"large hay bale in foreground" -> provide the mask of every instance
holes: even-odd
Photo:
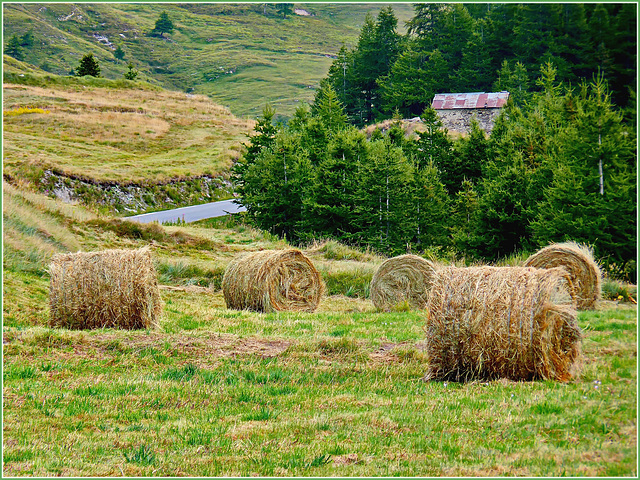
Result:
[[[539,268],[546,268],[563,267],[569,273],[574,289],[577,308],[581,310],[594,309],[596,301],[601,297],[601,271],[594,259],[592,251],[589,247],[572,242],[567,242],[549,245],[531,256],[525,261],[524,266]]]
[[[376,307],[381,310],[388,311],[403,304],[408,304],[411,308],[418,309],[425,308],[430,288],[431,280],[434,275],[434,267],[432,263],[419,256],[408,254],[388,259],[382,263],[374,275],[370,284],[370,298]]]
[[[540,269],[520,267],[473,267],[467,268],[445,267],[438,270],[431,284],[431,291],[427,305],[427,353],[429,360],[429,370],[425,379],[446,379],[456,381],[505,378],[516,380],[549,379],[567,381],[578,373],[582,333],[577,324],[575,305],[571,293],[571,280],[563,269]]]
[[[318,306],[325,289],[321,276],[309,259],[297,249],[262,251],[248,253],[238,256],[228,265],[223,278],[222,287],[227,307],[231,309],[263,312],[280,311],[294,311],[313,312]]]
[[[148,247],[135,250],[107,250],[98,252],[59,254],[54,256],[49,268],[50,276],[50,326],[74,329],[113,328],[132,329],[143,329],[156,327],[162,310],[162,303],[159,292],[156,273]]]

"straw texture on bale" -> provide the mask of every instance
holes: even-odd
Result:
[[[53,257],[49,268],[50,276],[50,326],[74,329],[115,328],[130,329],[144,329],[157,327],[162,308],[156,273],[149,249],[144,248],[135,250],[108,250],[97,252],[59,254]]]
[[[239,310],[250,310],[260,312],[283,311],[291,311],[314,312],[318,306],[325,289],[321,276],[312,263],[303,253],[295,249],[288,250],[262,251],[248,253],[238,256],[228,266],[223,277],[222,286],[227,308]]]
[[[562,269],[540,269],[521,267],[473,267],[467,268],[445,267],[438,270],[433,280],[427,308],[427,353],[429,360],[429,370],[425,378],[461,381],[504,378],[515,380],[549,379],[566,381],[578,374],[582,333],[577,324],[577,314],[571,292],[571,283],[567,273]]]
[[[594,259],[592,251],[589,247],[572,242],[561,243],[549,245],[531,256],[526,260],[524,266],[542,268],[563,267],[568,272],[573,284],[578,309],[583,310],[594,309],[596,301],[601,297],[601,271]]]
[[[426,304],[432,279],[434,275],[434,267],[432,263],[419,256],[408,254],[388,259],[382,263],[372,278],[370,285],[370,299],[379,310],[389,311],[400,304],[407,303],[412,309],[424,309]]]

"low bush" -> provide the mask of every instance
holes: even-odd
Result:
[[[87,225],[104,231],[111,231],[115,233],[120,237],[174,244],[206,250],[226,250],[225,246],[204,238],[192,235],[179,230],[169,233],[163,227],[156,223],[143,223],[127,220],[122,220],[117,219],[97,219],[86,222]]]
[[[601,295],[604,300],[621,300],[627,302],[637,303],[637,287],[625,284],[611,279],[607,279],[603,282]]]

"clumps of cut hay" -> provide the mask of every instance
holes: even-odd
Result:
[[[567,273],[562,268],[542,269],[519,267],[488,267],[446,267],[439,269],[431,284],[431,292],[427,306],[427,353],[429,360],[429,370],[425,379],[443,379],[455,381],[506,378],[514,380],[551,379],[566,382],[578,373],[582,333],[577,324],[575,305],[571,293],[572,285]]]
[[[115,328],[128,329],[144,329],[157,327],[162,308],[156,273],[149,249],[144,248],[135,250],[107,250],[98,252],[59,254],[54,256],[49,267],[50,279],[50,326],[74,329]]]
[[[222,287],[227,307],[231,309],[262,312],[281,311],[292,311],[313,312],[318,306],[326,288],[319,273],[308,258],[297,249],[262,251],[243,254],[237,257],[228,265],[223,278]]]
[[[601,272],[600,268],[593,258],[593,253],[589,247],[572,242],[561,243],[549,245],[531,256],[525,261],[524,266],[539,268],[563,267],[569,274],[575,291],[577,308],[581,310],[595,309],[595,304],[601,295]]]
[[[415,309],[421,309],[425,308],[429,294],[431,282],[435,271],[432,263],[419,256],[407,254],[388,259],[382,263],[374,275],[370,284],[370,299],[379,310],[390,311],[405,305]]]

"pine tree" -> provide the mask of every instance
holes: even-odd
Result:
[[[411,184],[413,176],[412,168],[400,148],[393,146],[387,137],[370,143],[368,161],[362,165],[357,192],[356,226],[361,236],[361,241],[384,253],[389,254],[405,252],[407,245],[411,240],[416,230],[410,207],[411,199]]]
[[[467,43],[463,48],[461,52],[462,58],[459,66],[452,76],[451,83],[452,85],[451,90],[460,92],[469,91],[489,91],[495,76],[495,72],[485,43],[480,32],[476,31],[470,37]]]
[[[433,108],[427,107],[421,115],[422,124],[425,130],[419,132],[412,155],[415,168],[419,170],[432,163],[441,171],[445,170],[450,163],[452,154],[453,142],[449,139],[448,134],[437,114]]]
[[[579,94],[572,99],[575,103],[575,112],[570,123],[559,135],[560,144],[552,182],[546,190],[536,219],[532,223],[535,238],[539,244],[570,239],[594,245],[597,255],[608,265],[614,265],[623,270],[635,257],[635,222],[637,207],[634,196],[637,155],[635,151],[635,140],[630,129],[623,124],[622,115],[614,110],[606,84],[602,76],[598,76],[588,85],[582,85]]]
[[[271,146],[273,143],[278,128],[274,124],[275,110],[270,104],[266,104],[263,110],[262,115],[257,121],[253,131],[257,134],[250,137],[251,142],[247,147],[247,151],[244,157],[248,163],[252,163],[260,152],[262,150]]]
[[[637,6],[632,3],[623,3],[613,20],[613,26],[614,36],[612,40],[611,55],[613,62],[608,82],[611,89],[611,96],[614,103],[622,106],[626,105],[631,101],[630,94],[636,87],[637,75],[637,55],[629,53],[637,50]]]
[[[462,53],[465,47],[471,39],[474,31],[475,23],[469,14],[464,4],[455,3],[453,4],[448,4],[444,12],[443,23],[438,38],[438,44],[434,47],[440,50],[451,72],[455,72],[460,66],[462,59]]]
[[[586,16],[585,5],[578,3],[551,4],[550,5],[550,9],[554,12],[554,16],[557,18],[557,27],[553,33],[554,37],[553,42],[554,53],[565,61],[566,61],[569,68],[569,74],[564,80],[573,84],[578,83],[580,78],[590,75],[587,59],[588,58],[589,40]]]
[[[466,179],[462,183],[460,190],[454,195],[449,227],[451,242],[457,252],[476,252],[479,243],[476,234],[478,228],[479,196],[474,186],[474,183]]]
[[[544,57],[549,53],[549,49],[552,42],[552,26],[550,9],[548,4],[536,3],[527,3],[525,4],[518,4],[515,13],[514,23],[512,28],[514,35],[513,52],[518,59],[524,64],[530,66],[537,66]]]
[[[381,9],[376,19],[375,32],[375,45],[377,53],[375,58],[376,62],[374,68],[377,78],[389,72],[399,53],[401,45],[400,44],[401,37],[397,32],[397,19],[391,5]]]
[[[132,81],[136,79],[139,73],[137,70],[135,70],[134,66],[130,61],[127,66],[128,67],[128,71],[124,73],[124,78]]]
[[[248,215],[253,218],[257,226],[278,235],[296,242],[300,237],[299,226],[304,224],[303,207],[305,200],[306,187],[313,177],[313,170],[305,150],[301,148],[299,136],[283,130],[276,134],[271,146],[260,151],[253,163],[249,165],[243,173],[242,202],[247,209]]]
[[[294,112],[292,117],[288,123],[288,127],[291,132],[301,134],[308,123],[311,117],[311,113],[309,105],[304,102],[301,102]]]
[[[338,98],[345,107],[347,114],[350,112],[350,98],[352,98],[352,73],[353,63],[352,58],[353,54],[349,51],[343,43],[338,53],[336,58],[330,67],[326,79],[331,85],[338,96]]]
[[[508,61],[505,60],[498,74],[498,78],[495,82],[493,87],[495,91],[507,91],[510,93],[509,100],[520,106],[531,98],[529,80],[526,68],[521,62],[517,62],[512,70]]]
[[[444,249],[448,244],[448,226],[450,222],[450,201],[444,186],[440,180],[440,176],[438,170],[433,162],[430,162],[419,169],[413,168],[413,176],[410,186],[410,193],[411,197],[408,207],[411,214],[411,218],[415,233],[412,239],[417,249],[436,248]]]
[[[255,134],[250,137],[250,143],[243,145],[247,148],[241,159],[232,166],[232,175],[236,189],[242,198],[245,193],[245,174],[248,168],[252,166],[262,151],[267,149],[272,146],[278,129],[273,123],[273,119],[275,115],[276,111],[271,105],[268,104],[264,107],[262,116],[258,119],[254,128]]]
[[[592,46],[591,57],[591,62],[593,66],[607,73],[611,65],[611,53],[609,47],[611,41],[613,37],[613,33],[611,29],[609,14],[605,5],[601,4],[596,4],[588,23],[589,34]]]
[[[378,80],[381,90],[381,100],[382,110],[391,112],[398,108],[404,116],[411,116],[420,115],[425,108],[430,105],[434,95],[437,91],[448,88],[442,82],[442,78],[448,78],[448,67],[439,50],[428,52],[414,49],[410,45],[399,56],[386,77],[382,77]]]
[[[520,250],[532,250],[530,222],[533,216],[531,211],[537,204],[537,199],[530,197],[531,187],[531,177],[535,174],[525,164],[521,152],[514,152],[508,163],[501,164],[499,169],[495,169],[493,174],[484,178],[482,184],[482,195],[479,197],[475,230],[471,225],[469,252],[478,257],[493,260],[506,256]],[[461,241],[459,235],[456,240]]]
[[[116,49],[113,54],[114,54],[114,57],[119,60],[123,60],[125,56],[125,52],[124,51],[119,44]]]
[[[165,33],[172,33],[174,29],[174,24],[170,19],[167,12],[164,10],[156,21],[154,29],[151,31],[151,35],[157,35],[163,37]]]
[[[370,123],[378,117],[384,117],[384,112],[381,103],[381,89],[378,82],[381,78],[389,74],[391,67],[394,63],[400,50],[400,37],[396,31],[397,21],[392,7],[381,9],[375,22],[371,15],[367,14],[356,47],[349,58],[353,64],[349,71],[352,100],[345,105],[350,119],[358,126]],[[333,76],[334,89],[339,90],[336,80],[336,70],[334,67]]]
[[[365,134],[353,128],[339,131],[333,138],[328,146],[328,154],[318,166],[307,197],[307,226],[317,236],[324,237],[329,236],[347,243],[354,242],[357,232],[355,228],[357,204],[356,192],[358,188],[360,166],[367,162],[368,149]]]
[[[537,82],[544,90],[533,96],[531,102],[522,108],[512,105],[508,105],[492,133],[488,147],[488,158],[482,167],[483,180],[477,185],[480,198],[475,233],[470,237],[476,243],[475,254],[488,259],[493,259],[522,250],[530,250],[536,246],[533,240],[532,222],[536,219],[546,189],[552,181],[554,168],[560,159],[558,135],[566,127],[569,117],[562,85],[555,80],[555,70],[551,64],[542,67],[540,77]]]
[[[85,54],[78,65],[75,75],[79,77],[85,76],[90,75],[88,76],[100,77],[100,67],[97,61],[93,56],[93,54]]]
[[[317,165],[325,159],[327,152],[327,147],[332,134],[321,118],[312,116],[307,122],[301,132],[301,141],[308,153],[310,161],[313,165]]]
[[[339,100],[335,90],[327,80],[321,81],[320,87],[316,93],[314,101],[311,107],[311,112],[312,116],[319,118],[329,132],[336,132],[346,127],[347,121],[347,117],[344,111],[344,107]]]
[[[31,30],[27,32],[21,37],[20,38],[20,45],[23,47],[27,48],[31,48],[35,43],[35,38],[32,31]]]
[[[414,15],[412,19],[407,22],[407,29],[409,34],[414,35],[425,42],[424,47],[428,49],[438,48],[438,44],[440,40],[440,33],[444,24],[444,17],[446,13],[447,5],[439,3],[419,3],[414,5]]]
[[[287,15],[292,15],[293,11],[294,4],[290,3],[279,3],[277,4],[276,5],[276,9],[279,14],[285,19],[287,18]]]
[[[24,56],[21,47],[20,41],[16,35],[13,35],[5,45],[4,53],[18,60],[23,60]]]
[[[482,176],[483,166],[489,161],[489,143],[484,132],[480,127],[476,120],[472,118],[471,127],[468,137],[463,137],[454,144],[454,153],[447,159],[448,163],[445,164],[439,163],[442,173],[442,180],[448,191],[451,195],[455,195],[460,189],[464,180],[476,183]]]

